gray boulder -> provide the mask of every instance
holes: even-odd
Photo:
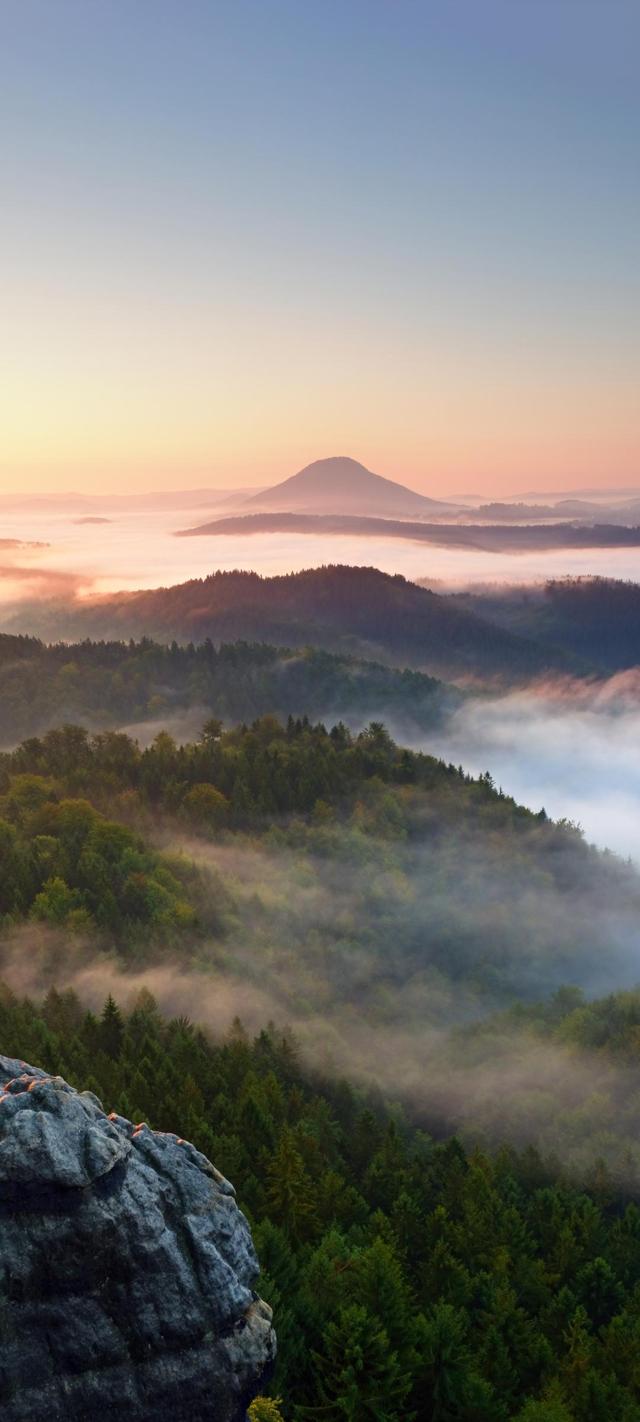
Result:
[[[269,1308],[252,1290],[259,1270],[247,1221],[236,1205],[233,1188],[195,1147],[175,1136],[155,1132],[104,1111],[97,1098],[20,1061],[0,1057],[0,1415],[4,1422],[86,1422],[93,1419],[135,1422],[243,1422],[248,1404],[272,1369],[276,1342]]]

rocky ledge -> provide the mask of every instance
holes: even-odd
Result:
[[[104,1112],[97,1098],[20,1061],[0,1057],[0,1415],[4,1422],[83,1422],[94,1419],[134,1422],[243,1422],[248,1404],[271,1369],[276,1349],[270,1310],[252,1290],[259,1270],[247,1222],[235,1203],[233,1188],[192,1144]]]

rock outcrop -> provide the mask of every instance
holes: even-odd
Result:
[[[0,1057],[0,1417],[6,1422],[87,1422],[92,1419],[138,1422],[244,1422],[247,1407],[273,1363],[275,1343],[270,1310],[252,1290],[259,1269],[248,1225],[235,1202],[233,1188],[192,1144],[104,1112],[97,1098],[20,1061]]]

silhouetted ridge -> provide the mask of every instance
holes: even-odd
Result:
[[[543,648],[404,578],[369,567],[327,566],[268,578],[244,571],[220,572],[171,587],[117,595],[86,606],[39,614],[39,627],[45,637],[63,626],[66,634],[116,637],[148,635],[163,640],[202,641],[208,637],[217,643],[241,639],[296,647],[312,645],[409,666],[445,676],[502,676],[513,679],[559,667],[573,669],[572,661],[553,649]]]

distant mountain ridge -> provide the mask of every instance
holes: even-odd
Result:
[[[451,505],[420,494],[401,484],[373,473],[358,461],[346,456],[334,456],[315,461],[282,482],[248,499],[244,507],[297,512],[346,513],[411,514],[415,516],[450,509]]]

